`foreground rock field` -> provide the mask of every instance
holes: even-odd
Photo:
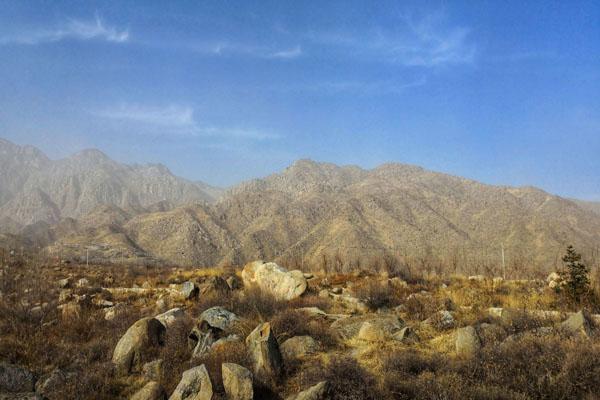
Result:
[[[0,279],[0,399],[134,399],[138,400],[281,399],[536,399],[597,398],[600,389],[599,305],[592,294],[578,305],[566,302],[547,281],[507,281],[483,277],[402,277],[363,273],[327,275],[288,270],[276,264],[257,261],[240,268],[200,269],[162,269],[65,266],[31,266],[15,263],[3,267]]]

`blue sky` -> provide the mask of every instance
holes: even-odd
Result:
[[[34,144],[56,159],[85,148],[97,147],[121,162],[162,162],[178,175],[222,186],[278,171],[300,157],[370,168],[387,161],[409,163],[494,184],[533,185],[561,195],[600,200],[600,3],[575,1],[357,2],[284,1],[124,2],[46,2],[0,1],[0,136],[21,144]]]

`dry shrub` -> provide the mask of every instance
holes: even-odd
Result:
[[[416,294],[409,296],[403,304],[408,317],[414,320],[424,320],[438,311],[444,310],[446,305],[444,301],[433,296],[434,295],[417,293]]]
[[[386,307],[393,307],[400,304],[400,300],[396,293],[387,281],[381,281],[373,279],[366,279],[358,283],[355,284],[352,289],[356,297],[365,303],[371,310],[375,310]]]
[[[300,378],[303,387],[308,387],[316,384],[322,381],[327,381],[331,390],[331,400],[372,400],[381,398],[381,394],[377,386],[377,381],[373,375],[358,364],[356,360],[350,357],[342,356],[335,356],[325,365],[318,363],[305,367]]]
[[[336,343],[335,335],[329,327],[329,323],[323,319],[312,317],[306,313],[295,309],[287,309],[275,316],[271,321],[271,325],[276,336],[280,344],[291,337],[309,335],[326,347],[333,347]]]

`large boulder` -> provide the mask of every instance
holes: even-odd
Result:
[[[201,313],[200,318],[200,324],[204,323],[204,322],[213,328],[217,328],[221,330],[225,331],[231,328],[232,326],[240,321],[239,317],[235,314],[231,312],[220,306],[216,306],[208,309]]]
[[[163,387],[159,383],[154,381],[150,381],[130,398],[130,400],[167,400],[167,395]]]
[[[18,392],[33,392],[35,389],[36,378],[33,373],[19,366],[2,362],[0,365],[0,392],[9,392],[13,393]]]
[[[194,282],[191,281],[187,281],[182,284],[180,291],[181,294],[184,299],[191,299],[198,296],[199,292],[199,289]]]
[[[457,355],[465,357],[470,357],[477,353],[481,346],[480,340],[475,329],[471,326],[461,328],[457,329],[456,336],[455,344],[456,350]]]
[[[112,360],[119,372],[124,373],[128,373],[140,365],[144,354],[154,348],[163,344],[164,336],[166,329],[164,325],[155,318],[142,318],[132,325],[121,338],[118,342],[114,350]]]
[[[211,400],[213,396],[212,384],[206,368],[203,364],[183,372],[181,380],[171,396],[170,395],[169,400]]]
[[[256,286],[277,298],[283,300],[291,300],[299,297],[307,290],[307,282],[302,272],[298,270],[289,271],[272,262],[265,263],[261,261],[254,261],[246,265],[242,271],[242,278],[245,287],[249,287]]]
[[[561,324],[561,328],[572,334],[576,334],[585,337],[590,337],[593,332],[593,323],[589,314],[585,310],[581,310],[578,312],[573,314],[563,322]]]
[[[285,400],[325,400],[330,398],[329,391],[329,386],[327,382],[323,381],[295,395],[290,396]]]
[[[254,374],[256,378],[264,382],[270,382],[278,379],[283,370],[283,362],[278,343],[276,338],[272,331],[269,322],[258,325],[246,338],[246,344],[251,360],[253,364]]]
[[[284,361],[292,360],[304,357],[308,355],[315,354],[320,350],[320,346],[318,342],[310,336],[296,336],[291,338],[290,338],[283,342],[280,347],[280,350],[283,357]]]
[[[175,324],[179,321],[184,321],[187,317],[184,311],[180,308],[174,308],[165,312],[154,317],[156,319],[166,327],[164,328],[168,328]]]
[[[222,376],[224,389],[228,400],[252,400],[254,395],[253,392],[253,384],[251,371],[237,364],[231,363],[222,363]]]
[[[240,339],[234,335],[228,335],[229,332],[240,320],[238,316],[220,306],[216,306],[205,310],[200,316],[198,323],[192,329],[188,336],[188,345],[192,351],[192,356],[197,357],[201,356],[208,352],[212,347],[220,341],[233,340]]]

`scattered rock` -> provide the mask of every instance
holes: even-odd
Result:
[[[281,375],[283,368],[283,364],[282,357],[277,340],[271,329],[271,325],[267,322],[257,326],[246,338],[246,344],[253,364],[254,374],[256,378],[264,382],[275,380]]]
[[[325,400],[329,398],[329,386],[327,382],[323,381],[295,395],[289,397],[285,400]]]
[[[224,331],[230,329],[232,326],[240,321],[239,317],[235,314],[231,312],[220,306],[216,306],[208,309],[201,313],[200,318],[200,324],[204,323],[208,324],[211,328],[217,328]]]
[[[260,261],[256,261],[247,264],[242,271],[242,277],[245,287],[257,286],[280,300],[291,300],[299,297],[307,290],[307,282],[301,271],[297,270],[289,271],[272,262],[266,263]]]
[[[431,317],[424,321],[424,323],[429,324],[440,330],[445,330],[453,328],[455,325],[455,320],[451,312],[447,310],[443,310],[438,312]]]
[[[320,350],[320,346],[318,342],[310,336],[297,336],[290,338],[283,342],[280,347],[280,350],[284,360],[285,361],[301,358],[311,354],[315,354]]]
[[[573,314],[567,319],[561,323],[561,328],[562,328],[572,334],[576,334],[580,335],[584,337],[590,337],[593,332],[593,324],[591,321],[590,315],[585,310],[581,310],[578,312]]]
[[[119,372],[124,373],[128,373],[133,369],[138,366],[141,361],[143,354],[153,348],[163,344],[164,335],[166,330],[164,325],[155,318],[144,318],[139,320],[131,326],[121,338],[114,349],[112,360]]]
[[[222,296],[231,290],[229,286],[226,281],[222,278],[218,276],[211,276],[204,282],[199,286],[199,294],[201,297],[210,296]]]
[[[199,293],[199,290],[195,283],[190,281],[187,281],[182,284],[180,291],[183,298],[187,300],[190,299],[197,297]]]
[[[361,326],[357,336],[358,339],[369,342],[384,342],[387,338],[386,333],[381,326],[370,322],[366,320]]]
[[[184,311],[180,308],[174,308],[154,317],[157,320],[167,328],[171,327],[173,325],[179,321],[185,320],[187,317]]]
[[[181,380],[171,396],[170,395],[169,400],[211,400],[213,395],[212,383],[211,382],[205,365],[201,365],[183,372]]]
[[[71,277],[67,277],[67,278],[62,279],[57,282],[59,288],[62,289],[66,289],[71,287],[72,285],[72,279]]]
[[[90,287],[90,283],[89,280],[86,278],[81,278],[76,282],[76,286],[80,288]]]
[[[2,362],[0,365],[0,392],[9,392],[13,393],[18,392],[33,392],[35,389],[36,378],[33,373],[19,366]]]
[[[129,400],[167,400],[167,395],[164,389],[158,382],[154,381],[150,381],[141,389],[132,396]]]
[[[474,355],[480,349],[481,345],[480,340],[475,329],[471,325],[463,328],[459,328],[457,331],[455,343],[457,355],[465,357],[469,357]]]
[[[378,315],[369,315],[353,316],[339,319],[331,324],[331,328],[341,340],[348,340],[357,337],[364,323],[368,322],[372,325],[376,326],[383,331],[386,337],[391,337],[403,327],[404,323],[401,319],[394,315],[386,314],[380,314]]]
[[[113,320],[117,317],[125,312],[127,308],[124,304],[120,303],[119,303],[111,307],[105,308],[104,311],[104,319],[108,321],[112,321]]]
[[[254,396],[253,391],[252,373],[247,369],[237,364],[231,363],[222,363],[222,376],[224,389],[228,400],[252,400]]]

